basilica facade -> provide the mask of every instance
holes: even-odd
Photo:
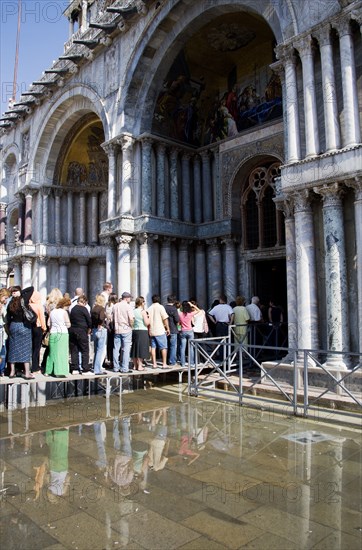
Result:
[[[64,14],[69,19],[69,38],[62,54],[2,116],[0,124],[2,172],[0,207],[1,284],[34,285],[45,296],[54,286],[72,293],[78,285],[84,288],[91,301],[106,281],[112,281],[118,295],[126,290],[150,303],[152,293],[159,293],[164,301],[171,292],[183,300],[193,297],[206,308],[223,292],[229,301],[241,294],[248,298],[256,294],[267,304],[271,296],[284,308],[290,347],[359,352],[362,348],[362,155],[361,132],[362,77],[362,2],[358,0],[159,0],[71,0]]]

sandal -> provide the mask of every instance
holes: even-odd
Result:
[[[35,379],[35,376],[32,374],[31,374],[28,376],[22,375],[22,378],[26,380],[31,380]]]

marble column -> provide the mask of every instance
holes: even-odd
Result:
[[[39,256],[37,259],[38,282],[38,288],[36,289],[40,292],[43,302],[45,302],[48,293],[47,284],[47,267],[49,260],[48,256]]]
[[[91,197],[91,244],[93,245],[98,245],[99,226],[98,203],[98,193],[96,192],[92,192]]]
[[[297,75],[296,70],[297,58],[293,51],[292,47],[280,46],[276,48],[276,50],[278,59],[280,59],[284,65],[285,71],[285,97],[284,102],[286,109],[287,133],[287,163],[291,163],[299,161],[301,157],[300,138],[298,96]]]
[[[78,257],[79,269],[79,286],[84,289],[83,290],[87,297],[88,295],[88,268],[89,258],[81,257],[79,259]]]
[[[315,193],[321,195],[323,200],[323,225],[325,249],[325,263],[327,320],[327,334],[328,350],[335,351],[349,351],[349,324],[347,279],[343,211],[340,189],[338,183],[314,188]],[[346,367],[342,357],[331,354],[327,360],[327,365],[333,366]]]
[[[86,196],[84,192],[79,193],[79,244],[81,245],[85,245],[86,243]]]
[[[117,262],[118,266],[117,275],[118,273],[117,281],[118,291],[120,295],[123,292],[130,292],[131,285],[130,262],[130,244],[133,238],[129,235],[118,235],[116,239],[118,247],[118,253]]]
[[[122,146],[122,165],[121,188],[121,194],[120,211],[121,215],[126,214],[130,214],[132,209],[133,191],[133,150],[134,140],[132,136],[128,135],[123,135],[119,141]]]
[[[323,99],[326,145],[326,152],[334,151],[340,148],[340,138],[339,121],[336,91],[336,86],[334,70],[333,50],[331,38],[331,31],[329,23],[327,26],[321,29],[317,35],[320,47],[322,74],[322,81]]]
[[[141,208],[142,214],[148,214],[152,213],[152,145],[153,141],[148,138],[143,138],[141,144],[142,142],[142,187]]]
[[[161,242],[160,261],[160,265],[161,299],[162,303],[166,303],[167,299],[167,296],[173,293],[172,284],[172,274],[173,270],[171,252],[171,245],[175,239],[168,237],[163,237]]]
[[[313,224],[313,214],[309,199],[309,190],[293,193],[295,209],[295,242],[297,243],[296,256],[297,301],[298,331],[298,348],[303,349],[319,349],[318,307],[317,298],[316,266],[315,251],[315,242]]]
[[[68,280],[68,269],[69,259],[67,258],[60,258],[59,261],[59,288],[64,295],[64,292],[69,291]]]
[[[20,260],[16,259],[11,262],[11,263],[14,274],[14,284],[17,285],[22,286],[22,275],[21,264]]]
[[[226,295],[229,302],[235,299],[238,293],[237,284],[236,256],[235,240],[232,237],[227,237],[220,240],[225,246],[224,255],[223,278],[223,290]]]
[[[42,225],[42,240],[44,244],[49,244],[49,198],[51,191],[51,187],[42,187],[42,203],[43,201],[42,210],[42,218],[43,216]]]
[[[114,287],[114,291],[119,293],[119,289],[117,289],[116,284],[115,276],[116,272],[116,264],[117,266],[116,257],[116,253],[114,239],[111,237],[102,237],[102,245],[106,247],[106,258],[105,277],[105,281],[111,281]]]
[[[343,97],[344,131],[344,141],[343,146],[351,146],[360,143],[361,139],[357,85],[355,61],[354,48],[349,15],[336,22],[335,26],[339,35],[340,47],[341,69]]]
[[[157,162],[156,193],[156,209],[158,217],[165,217],[165,151],[166,149],[164,143],[157,143]]]
[[[353,188],[355,192],[354,212],[355,216],[356,250],[356,260],[357,290],[358,325],[359,343],[358,349],[362,351],[362,176],[353,180],[349,180],[346,182],[348,186]]]
[[[139,289],[139,273],[138,250],[138,244],[137,239],[133,238],[130,244],[130,292],[135,299],[138,295]]]
[[[208,288],[208,300],[210,305],[214,300],[219,299],[220,294],[223,292],[222,267],[220,247],[219,244],[218,239],[206,239],[207,249],[207,266]]]
[[[55,189],[54,193],[55,197],[55,244],[60,245],[62,241],[61,236],[62,215],[61,208],[61,202],[62,190],[60,189]]]
[[[32,259],[30,258],[24,258],[22,262],[22,280],[21,285],[23,289],[32,285],[33,278],[32,277]]]
[[[74,235],[73,213],[73,194],[69,189],[67,192],[67,209],[68,213],[67,226],[67,240],[69,245],[74,244],[74,240],[73,233]]]
[[[202,161],[202,186],[203,208],[203,221],[206,222],[212,221],[213,217],[213,190],[211,172],[210,159],[208,151],[202,151],[200,154]]]
[[[0,202],[0,249],[1,251],[5,251],[6,247],[6,211],[7,205],[6,203]]]
[[[24,230],[25,228],[24,235],[24,242],[28,244],[32,244],[32,199],[33,191],[31,190],[32,191],[27,190],[25,196],[25,219]]]
[[[107,214],[107,218],[114,218],[116,215],[116,165],[116,153],[117,145],[112,143],[102,145],[102,146],[108,157],[108,187]]]
[[[204,244],[201,242],[197,242],[196,246],[195,255],[195,285],[196,299],[199,305],[204,309],[208,307],[207,285],[206,266],[206,261]]]
[[[178,254],[178,296],[180,301],[187,300],[191,299],[190,298],[189,273],[189,241],[184,239],[179,241]]]
[[[317,109],[314,69],[314,48],[311,36],[308,36],[295,43],[295,47],[298,51],[301,59],[302,65],[303,82],[304,102],[305,131],[306,147],[306,158],[316,156],[319,152],[319,137]]]
[[[190,160],[191,156],[189,152],[184,152],[182,155],[181,165],[182,167],[182,221],[190,222],[192,218],[191,213],[191,191],[190,168]]]
[[[152,238],[145,233],[137,237],[139,244],[139,252],[140,274],[140,293],[145,299],[147,306],[150,306],[152,302],[152,275],[151,264],[152,242]]]
[[[193,199],[194,211],[194,220],[195,224],[200,224],[202,221],[202,202],[201,171],[201,167],[200,158],[197,154],[193,158],[194,189]]]
[[[179,220],[179,197],[178,174],[178,156],[180,149],[176,148],[172,148],[170,154],[170,215],[171,219],[175,220]]]

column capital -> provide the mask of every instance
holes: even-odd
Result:
[[[356,9],[352,11],[351,10],[350,15],[351,19],[355,21],[361,26],[362,26],[362,9]]]
[[[284,216],[286,220],[289,220],[293,219],[294,215],[294,204],[293,197],[291,196],[283,196],[285,195],[281,196],[277,199],[272,199],[276,206],[276,209],[282,212],[283,212]]]
[[[154,140],[151,138],[147,136],[146,137],[142,137],[139,141],[140,141],[142,145],[142,149],[149,150],[151,149],[154,143]]]
[[[334,28],[335,28],[340,38],[344,36],[351,35],[352,33],[350,22],[350,15],[348,14],[343,14],[339,19],[335,20],[332,24]]]
[[[182,154],[182,160],[185,161],[189,161],[191,158],[193,154],[189,151],[183,151]]]
[[[48,197],[50,196],[52,189],[52,187],[50,186],[42,186],[41,188],[41,192],[43,196]]]
[[[114,243],[113,237],[109,236],[102,236],[100,237],[101,245],[108,247],[112,247]]]
[[[292,195],[294,201],[295,211],[296,212],[309,212],[311,211],[310,196],[310,191],[307,189],[300,191],[295,191]]]
[[[317,39],[319,43],[320,47],[326,46],[330,46],[331,44],[331,26],[328,22],[328,24],[320,28],[314,35]]]
[[[299,53],[300,57],[303,58],[307,56],[313,56],[314,54],[315,48],[311,34],[298,40],[293,44],[295,48]]]
[[[117,235],[116,237],[116,241],[119,247],[123,247],[125,248],[129,247],[130,244],[133,238],[132,236],[128,235]]]
[[[6,204],[8,203],[0,202],[0,211],[6,211],[8,205]]]
[[[179,147],[172,147],[170,150],[170,157],[173,161],[177,160],[179,153],[183,150]]]
[[[61,265],[64,265],[65,266],[69,264],[70,259],[65,257],[61,257],[58,259],[58,263]]]
[[[128,134],[125,134],[116,139],[116,143],[120,145],[121,145],[122,149],[123,152],[128,150],[132,150],[135,141],[134,137]]]
[[[162,154],[165,152],[166,148],[166,147],[165,143],[161,142],[158,142],[157,145],[157,153]]]
[[[27,187],[29,186],[25,187],[24,187],[22,191],[24,196],[27,197],[33,197],[38,191],[39,190],[32,187]]]
[[[284,63],[280,60],[278,61],[273,63],[269,65],[270,69],[281,79],[282,82],[285,78],[285,70]]]
[[[202,160],[204,162],[210,159],[210,155],[209,150],[204,150],[198,153]]]
[[[179,242],[179,248],[185,249],[186,250],[191,243],[191,241],[187,239],[180,239]]]
[[[77,260],[78,258],[78,263],[82,266],[87,266],[89,262],[89,258],[87,257],[78,257]]]
[[[217,248],[219,247],[219,243],[218,238],[212,238],[210,239],[206,239],[206,241],[205,241],[208,246],[208,247],[213,248]]]
[[[324,185],[321,187],[314,187],[313,190],[316,194],[321,195],[323,200],[323,206],[326,207],[341,206],[341,198],[343,194],[343,189],[340,187],[338,181],[330,185]]]
[[[294,46],[291,44],[279,44],[274,48],[276,55],[277,59],[281,61],[284,65],[287,63],[291,63],[295,64],[297,59],[294,50]]]
[[[54,189],[54,195],[56,198],[60,198],[64,193],[64,190],[58,187]]]
[[[40,264],[45,266],[46,265],[49,263],[50,259],[49,257],[44,255],[41,255],[37,257],[37,262]]]
[[[225,245],[226,248],[234,246],[238,241],[239,240],[235,237],[231,235],[226,235],[220,238],[220,242]]]
[[[172,243],[176,241],[176,239],[175,237],[167,236],[163,236],[161,241],[164,247],[165,246],[171,246],[171,242]]]
[[[118,148],[118,144],[111,142],[113,143],[105,143],[101,144],[101,146],[107,155],[108,156],[114,156]]]
[[[348,187],[353,188],[355,192],[355,197],[357,201],[362,200],[362,176],[358,176],[353,179],[349,180],[346,180],[345,183]]]
[[[24,266],[31,267],[33,263],[33,262],[32,258],[26,257],[21,257],[21,264]]]

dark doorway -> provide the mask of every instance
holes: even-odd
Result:
[[[286,263],[284,259],[277,259],[279,260],[258,261],[252,262],[252,292],[259,297],[261,303],[267,310],[270,298],[274,299],[275,304],[281,306],[283,311],[284,321],[287,321],[287,294],[286,271]]]

